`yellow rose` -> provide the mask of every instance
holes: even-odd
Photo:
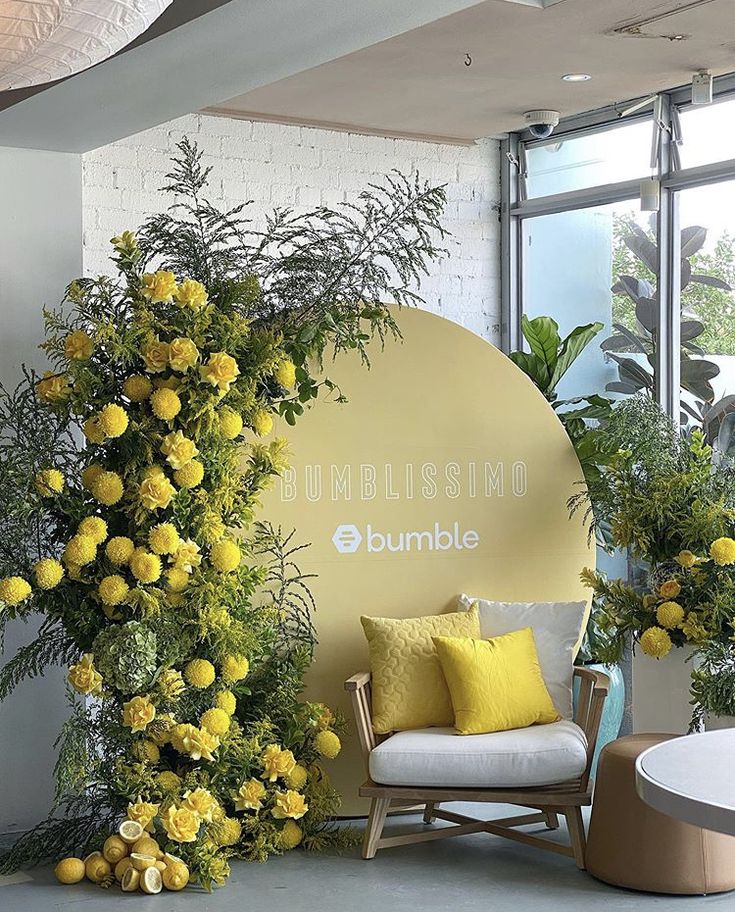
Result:
[[[199,831],[201,822],[199,817],[188,808],[171,805],[161,819],[168,838],[179,843],[186,842],[195,842]]]
[[[287,818],[296,820],[304,816],[308,810],[308,805],[302,795],[295,791],[291,790],[287,790],[286,792],[275,792],[275,804],[271,811],[273,817],[277,819],[283,819]]]
[[[291,773],[296,765],[296,761],[293,754],[290,750],[283,750],[279,745],[271,744],[266,748],[261,757],[261,761],[263,768],[262,778],[272,782],[276,781],[280,777],[286,777]]]
[[[158,470],[149,471],[139,485],[139,495],[142,505],[149,510],[166,509],[169,505],[176,492],[176,490],[160,468],[154,467]]]
[[[136,802],[128,805],[127,815],[128,819],[138,822],[143,828],[149,832],[153,831],[153,827],[152,822],[159,813],[160,805],[145,801],[144,802],[140,796]]]
[[[214,761],[213,752],[217,750],[220,744],[220,739],[206,730],[197,728],[194,726],[186,726],[186,731],[182,734],[181,741],[182,753],[188,754],[191,759],[196,760],[204,759],[208,761]]]
[[[661,584],[659,591],[660,597],[664,599],[674,599],[681,593],[681,587],[677,580],[671,579]]]
[[[208,295],[206,289],[200,282],[190,279],[185,279],[179,286],[176,295],[176,302],[183,308],[188,308],[195,311],[201,308],[207,303]]]
[[[79,662],[69,668],[68,678],[69,682],[75,690],[83,694],[97,694],[101,692],[102,686],[102,677],[99,672],[95,669],[93,662],[94,658],[92,654],[85,654]]]
[[[157,271],[155,274],[147,273],[143,275],[141,290],[141,294],[152,303],[166,303],[171,302],[178,291],[178,288],[174,274],[169,271]]]
[[[211,355],[206,365],[200,366],[200,375],[203,381],[217,387],[221,393],[227,392],[233,382],[240,372],[237,363],[234,358],[224,352],[219,352]]]
[[[150,373],[160,373],[167,369],[169,358],[169,344],[161,341],[157,338],[148,342],[143,351],[142,355],[146,365],[146,370]]]
[[[38,397],[43,401],[52,403],[61,401],[68,397],[71,391],[68,379],[65,375],[46,371],[41,380],[37,382],[36,389]]]
[[[208,790],[203,788],[199,788],[184,793],[181,806],[189,810],[203,820],[211,823],[213,814],[218,806],[218,802]]]
[[[189,439],[180,431],[175,431],[164,436],[160,450],[166,457],[168,463],[176,470],[180,469],[200,453],[193,440]]]
[[[131,728],[132,732],[144,731],[149,724],[154,720],[156,713],[155,707],[150,701],[149,696],[135,696],[129,701],[123,704],[123,725]]]
[[[169,349],[169,363],[172,369],[178,372],[183,373],[192,368],[196,363],[199,358],[199,351],[196,345],[190,338],[175,338],[170,344]]]
[[[92,339],[83,330],[75,330],[68,335],[65,340],[64,349],[65,356],[69,361],[73,360],[80,361],[87,360],[91,357],[94,346]]]
[[[184,570],[188,573],[192,573],[195,567],[201,566],[202,559],[199,545],[190,538],[180,544],[176,552],[174,560],[174,564],[176,568]]]
[[[259,811],[262,807],[262,802],[266,795],[266,788],[259,780],[253,778],[242,784],[237,792],[233,794],[234,803],[235,809],[239,811],[248,810]]]

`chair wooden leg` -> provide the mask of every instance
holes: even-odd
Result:
[[[425,808],[423,816],[423,820],[424,824],[432,824],[435,818],[434,811],[435,807],[438,807],[439,805],[432,802],[426,802]]]
[[[558,814],[554,811],[541,811],[544,815],[545,820],[547,828],[551,830],[558,829],[559,827],[559,821]]]
[[[372,799],[363,842],[362,855],[364,859],[373,859],[377,851],[385,820],[391,801],[386,798],[376,798]]]
[[[566,808],[564,812],[570,839],[576,863],[579,869],[584,870],[586,866],[585,862],[586,848],[586,838],[583,820],[580,807],[576,806]]]

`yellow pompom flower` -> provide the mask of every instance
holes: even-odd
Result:
[[[684,619],[685,614],[684,610],[677,602],[671,601],[667,601],[659,605],[656,612],[657,621],[663,628],[671,629],[679,627]]]
[[[160,804],[145,801],[140,796],[137,801],[128,805],[127,818],[140,824],[147,832],[153,832],[153,827],[152,822],[159,813],[160,808]],[[158,750],[155,745],[148,741],[142,743]],[[166,776],[165,772],[158,775]],[[157,761],[151,759],[152,763]]]
[[[220,515],[214,511],[210,510],[206,510],[201,520],[200,535],[204,542],[208,544],[212,544],[220,540],[224,535],[226,531],[226,527]]]
[[[157,338],[153,338],[147,342],[142,352],[142,356],[148,373],[160,373],[168,369],[169,357],[169,344]]]
[[[100,424],[99,417],[95,415],[86,419],[82,428],[85,437],[91,444],[102,444],[105,439],[105,434]]]
[[[44,497],[50,497],[63,491],[65,481],[62,472],[56,469],[45,469],[36,474],[34,485],[37,493]]]
[[[37,562],[33,568],[34,578],[37,586],[44,590],[50,590],[55,588],[61,581],[64,575],[64,569],[61,563],[54,559],[44,559]]]
[[[68,361],[82,361],[87,360],[91,357],[94,347],[93,341],[86,332],[79,330],[75,330],[66,337],[64,344],[64,354]]]
[[[19,576],[12,576],[0,580],[0,600],[10,607],[14,607],[20,604],[28,598],[31,594],[31,586],[26,580]]]
[[[170,343],[169,350],[169,363],[171,368],[177,372],[184,373],[193,367],[199,359],[199,350],[193,341],[188,338],[176,338]]]
[[[44,402],[53,403],[62,401],[68,397],[71,391],[68,379],[65,375],[46,371],[41,380],[36,383],[36,390],[38,398]]]
[[[235,682],[244,679],[247,675],[249,671],[249,663],[246,657],[239,655],[228,655],[222,660],[221,671],[223,679],[227,682]]]
[[[156,711],[155,707],[151,702],[148,696],[135,696],[129,701],[123,704],[123,725],[130,728],[133,733],[145,730],[148,725],[155,719]]]
[[[306,768],[300,764],[297,763],[289,774],[285,778],[285,782],[288,787],[297,791],[301,791],[305,785],[308,779],[308,772]]]
[[[139,486],[139,495],[142,505],[148,510],[166,509],[177,492],[160,467],[155,467],[148,471]]]
[[[308,805],[302,795],[295,791],[290,789],[284,792],[279,791],[275,792],[275,801],[274,806],[271,811],[272,816],[276,819],[283,819],[287,818],[296,820],[304,816],[308,811]]]
[[[129,419],[127,413],[124,408],[116,404],[109,404],[102,409],[98,416],[98,423],[100,428],[107,438],[116,438],[121,436],[127,429],[129,425]]]
[[[68,680],[72,687],[80,693],[87,695],[90,694],[97,694],[101,692],[103,679],[99,672],[95,669],[93,661],[94,657],[92,654],[84,654],[78,663],[74,665],[69,669]]]
[[[165,455],[167,461],[172,468],[176,470],[180,469],[192,460],[199,452],[193,440],[189,439],[180,431],[176,431],[168,434],[164,437],[160,449],[161,453]]]
[[[176,295],[176,300],[180,307],[197,311],[207,303],[208,295],[206,290],[203,284],[195,280],[189,279],[185,279],[179,286]]]
[[[296,381],[296,367],[290,359],[284,359],[279,363],[274,372],[274,376],[279,385],[285,388],[289,389],[293,387]]]
[[[660,597],[666,599],[674,599],[681,593],[681,586],[678,581],[671,579],[661,584],[659,591]]]
[[[93,483],[91,493],[97,501],[107,506],[112,506],[119,502],[123,496],[124,490],[122,479],[116,472],[106,471],[101,472]]]
[[[282,847],[286,850],[291,850],[297,847],[303,841],[303,831],[293,819],[287,819],[280,833],[280,842]]]
[[[222,710],[231,716],[235,714],[237,703],[235,695],[229,690],[225,690],[220,692],[216,695],[215,702],[216,707]]]
[[[180,843],[196,841],[202,820],[197,815],[187,808],[170,805],[162,817],[162,822],[169,839]]]
[[[145,273],[142,278],[141,295],[152,303],[168,303],[172,301],[174,297],[178,292],[178,287],[175,276],[171,271],[160,270],[155,273]]]
[[[155,780],[158,787],[162,793],[170,795],[178,793],[182,783],[181,779],[177,774],[172,771],[164,771],[156,775]]]
[[[323,757],[327,759],[333,759],[337,757],[341,750],[341,742],[337,734],[328,730],[318,731],[314,739],[314,746],[317,752]]]
[[[652,657],[661,658],[667,655],[670,651],[672,647],[672,641],[667,631],[655,626],[649,628],[642,633],[640,640],[640,644],[644,653]]]
[[[291,751],[282,749],[278,744],[271,744],[266,747],[261,756],[261,762],[263,769],[262,778],[274,783],[280,777],[284,778],[290,774],[296,765],[295,757]]]
[[[239,546],[233,541],[227,539],[219,541],[212,545],[210,552],[210,559],[213,566],[219,571],[225,573],[233,572],[239,567],[241,560],[241,552]]]
[[[210,686],[215,680],[215,669],[212,663],[205,659],[199,658],[191,660],[184,669],[184,676],[187,682],[192,686],[198,689],[204,689]]]
[[[91,516],[83,519],[79,525],[77,533],[87,536],[93,540],[97,546],[106,540],[108,533],[108,527],[106,522],[101,517]]]
[[[735,564],[735,540],[728,537],[721,537],[714,541],[710,547],[709,553],[711,558],[716,564],[721,566]]]
[[[262,807],[263,800],[266,796],[266,789],[262,782],[254,778],[252,778],[241,785],[237,792],[233,793],[234,805],[235,809],[239,811],[250,810],[259,811]]]
[[[231,722],[230,716],[222,709],[214,707],[204,712],[200,721],[201,726],[212,734],[220,736],[224,735],[229,730]]]
[[[212,354],[205,365],[200,367],[200,376],[203,381],[217,387],[221,393],[226,393],[240,372],[237,363],[233,357],[223,351]]]
[[[185,570],[175,567],[167,570],[165,574],[169,590],[174,593],[180,593],[184,591],[188,585],[190,580],[190,576]]]
[[[690,569],[696,564],[697,560],[696,555],[692,552],[688,550],[682,550],[678,555],[676,559],[680,566],[686,569]]]
[[[240,435],[243,429],[243,420],[240,414],[229,408],[224,408],[218,414],[220,431],[225,438],[229,440],[234,440]]]
[[[237,844],[241,837],[242,833],[242,827],[240,823],[236,818],[229,817],[225,817],[220,821],[218,821],[214,829],[213,837],[216,844],[220,846],[231,846]]]
[[[185,792],[180,805],[191,811],[204,821],[211,822],[214,813],[218,807],[218,803],[216,799],[209,790],[200,787],[196,789]]]
[[[204,478],[204,467],[200,461],[193,459],[174,472],[174,479],[180,488],[193,488],[198,486]]]
[[[70,539],[65,548],[63,554],[63,559],[65,564],[73,564],[79,566],[83,566],[90,563],[95,560],[97,553],[97,543],[89,536],[78,533]]]
[[[106,547],[105,552],[108,559],[114,564],[120,566],[127,564],[132,556],[135,549],[133,541],[127,537],[121,536],[116,536],[109,540]]]
[[[141,583],[146,584],[155,582],[160,578],[162,570],[161,560],[159,556],[151,553],[142,548],[136,548],[133,553],[129,561],[130,570],[135,578]]]
[[[169,523],[162,523],[153,527],[149,533],[148,540],[151,550],[159,555],[174,554],[177,550],[181,542],[178,532],[173,524]]]
[[[252,420],[252,426],[256,435],[260,437],[266,436],[273,430],[273,419],[270,413],[264,409],[259,409],[254,413]]]
[[[80,476],[81,478],[82,484],[86,489],[91,491],[94,483],[104,471],[103,467],[96,463],[92,463],[82,471]]]
[[[132,749],[132,754],[141,762],[147,762],[153,764],[157,764],[160,759],[160,748],[151,740],[136,742]]]
[[[123,393],[131,402],[142,402],[149,398],[153,388],[151,381],[143,375],[139,374],[129,376],[123,385]]]
[[[178,415],[181,409],[181,400],[176,392],[166,387],[161,387],[153,392],[150,397],[151,407],[154,414],[162,421],[171,421]]]
[[[129,586],[123,577],[116,574],[105,576],[100,582],[98,588],[99,597],[103,604],[110,606],[116,606],[124,603],[129,593]]]

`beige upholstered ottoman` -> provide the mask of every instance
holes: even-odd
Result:
[[[610,884],[642,891],[676,894],[707,894],[735,889],[735,838],[695,827],[653,810],[638,797],[635,788],[635,761],[638,755],[651,746],[677,736],[665,734],[638,734],[620,738],[604,747],[600,757],[587,845],[586,866],[590,874]]]

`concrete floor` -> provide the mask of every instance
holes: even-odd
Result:
[[[57,884],[50,869],[37,869],[23,875],[31,878],[19,884],[0,877],[0,912],[116,912],[133,908],[147,912],[243,912],[254,910],[279,912],[405,912],[416,909],[422,912],[507,912],[588,912],[605,912],[719,910],[735,912],[735,893],[698,897],[675,897],[634,893],[603,885],[577,869],[572,860],[482,834],[384,851],[371,861],[363,861],[356,850],[345,856],[312,856],[297,851],[262,865],[237,862],[227,886],[210,896],[198,889],[149,897],[123,894],[116,889],[106,892],[85,883],[67,888]],[[396,833],[420,819],[403,817],[390,820],[386,831]],[[467,806],[466,812],[482,815],[483,808]],[[498,817],[507,812],[498,807]],[[560,831],[557,838],[564,839],[566,834]]]

